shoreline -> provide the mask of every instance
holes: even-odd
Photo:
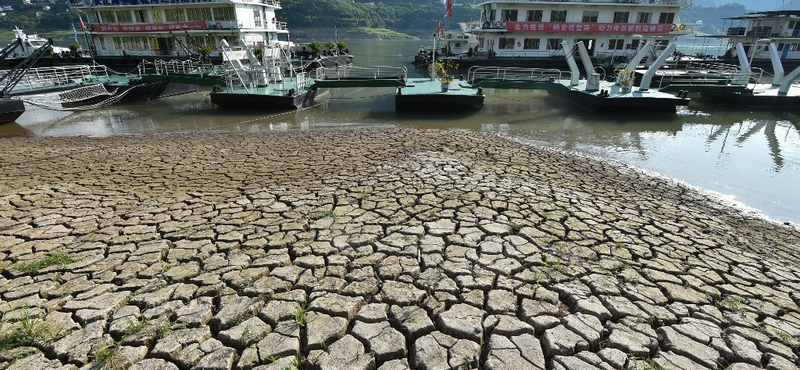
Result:
[[[365,369],[516,368],[579,369],[593,366],[616,369],[655,365],[667,368],[796,368],[800,363],[800,231],[750,216],[674,179],[653,176],[638,168],[523,142],[501,134],[438,130],[376,129],[240,134],[214,133],[86,138],[13,137],[1,139],[0,188],[0,315],[0,336],[14,335],[25,317],[44,324],[55,336],[0,350],[0,369],[80,367],[98,360],[110,344],[117,362],[134,367],[280,369],[296,361],[304,369]],[[43,263],[57,252],[63,252],[61,262]]]

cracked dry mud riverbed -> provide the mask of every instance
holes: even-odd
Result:
[[[13,138],[0,140],[0,268],[0,368],[23,369],[379,369],[792,369],[800,367],[800,232],[748,217],[681,186],[618,166],[526,145],[496,135],[462,132],[405,130],[368,130],[240,135],[190,135],[103,138]]]

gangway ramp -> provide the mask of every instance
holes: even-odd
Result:
[[[316,79],[312,87],[325,88],[346,88],[369,87],[402,87],[406,85],[407,75],[407,71],[406,67],[383,66],[339,66],[335,67],[321,67],[316,70]]]
[[[524,89],[547,90],[552,84],[564,79],[570,79],[570,73],[555,69],[529,68],[512,67],[490,66],[473,66],[468,70],[467,81],[474,87],[506,89]]]

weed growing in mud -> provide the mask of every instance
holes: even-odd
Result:
[[[305,305],[304,305],[300,307],[296,313],[296,322],[299,327],[301,327],[305,326],[307,321],[306,322],[307,318],[306,316],[307,312]]]
[[[53,333],[47,323],[36,317],[30,317],[27,305],[23,310],[23,315],[21,320],[10,330],[0,336],[0,351],[8,350],[12,348],[39,345],[49,342],[57,338],[61,331]]]
[[[17,270],[24,273],[33,272],[55,265],[65,265],[74,262],[74,258],[66,252],[57,252],[46,255],[47,256],[39,260],[26,263],[19,263],[16,267]]]

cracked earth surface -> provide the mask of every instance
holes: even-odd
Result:
[[[0,140],[0,269],[0,368],[11,369],[346,369],[762,369],[797,369],[800,364],[800,232],[738,213],[690,189],[619,166],[522,144],[496,135],[452,131],[368,130],[244,135],[190,135],[106,138],[13,138]]]

